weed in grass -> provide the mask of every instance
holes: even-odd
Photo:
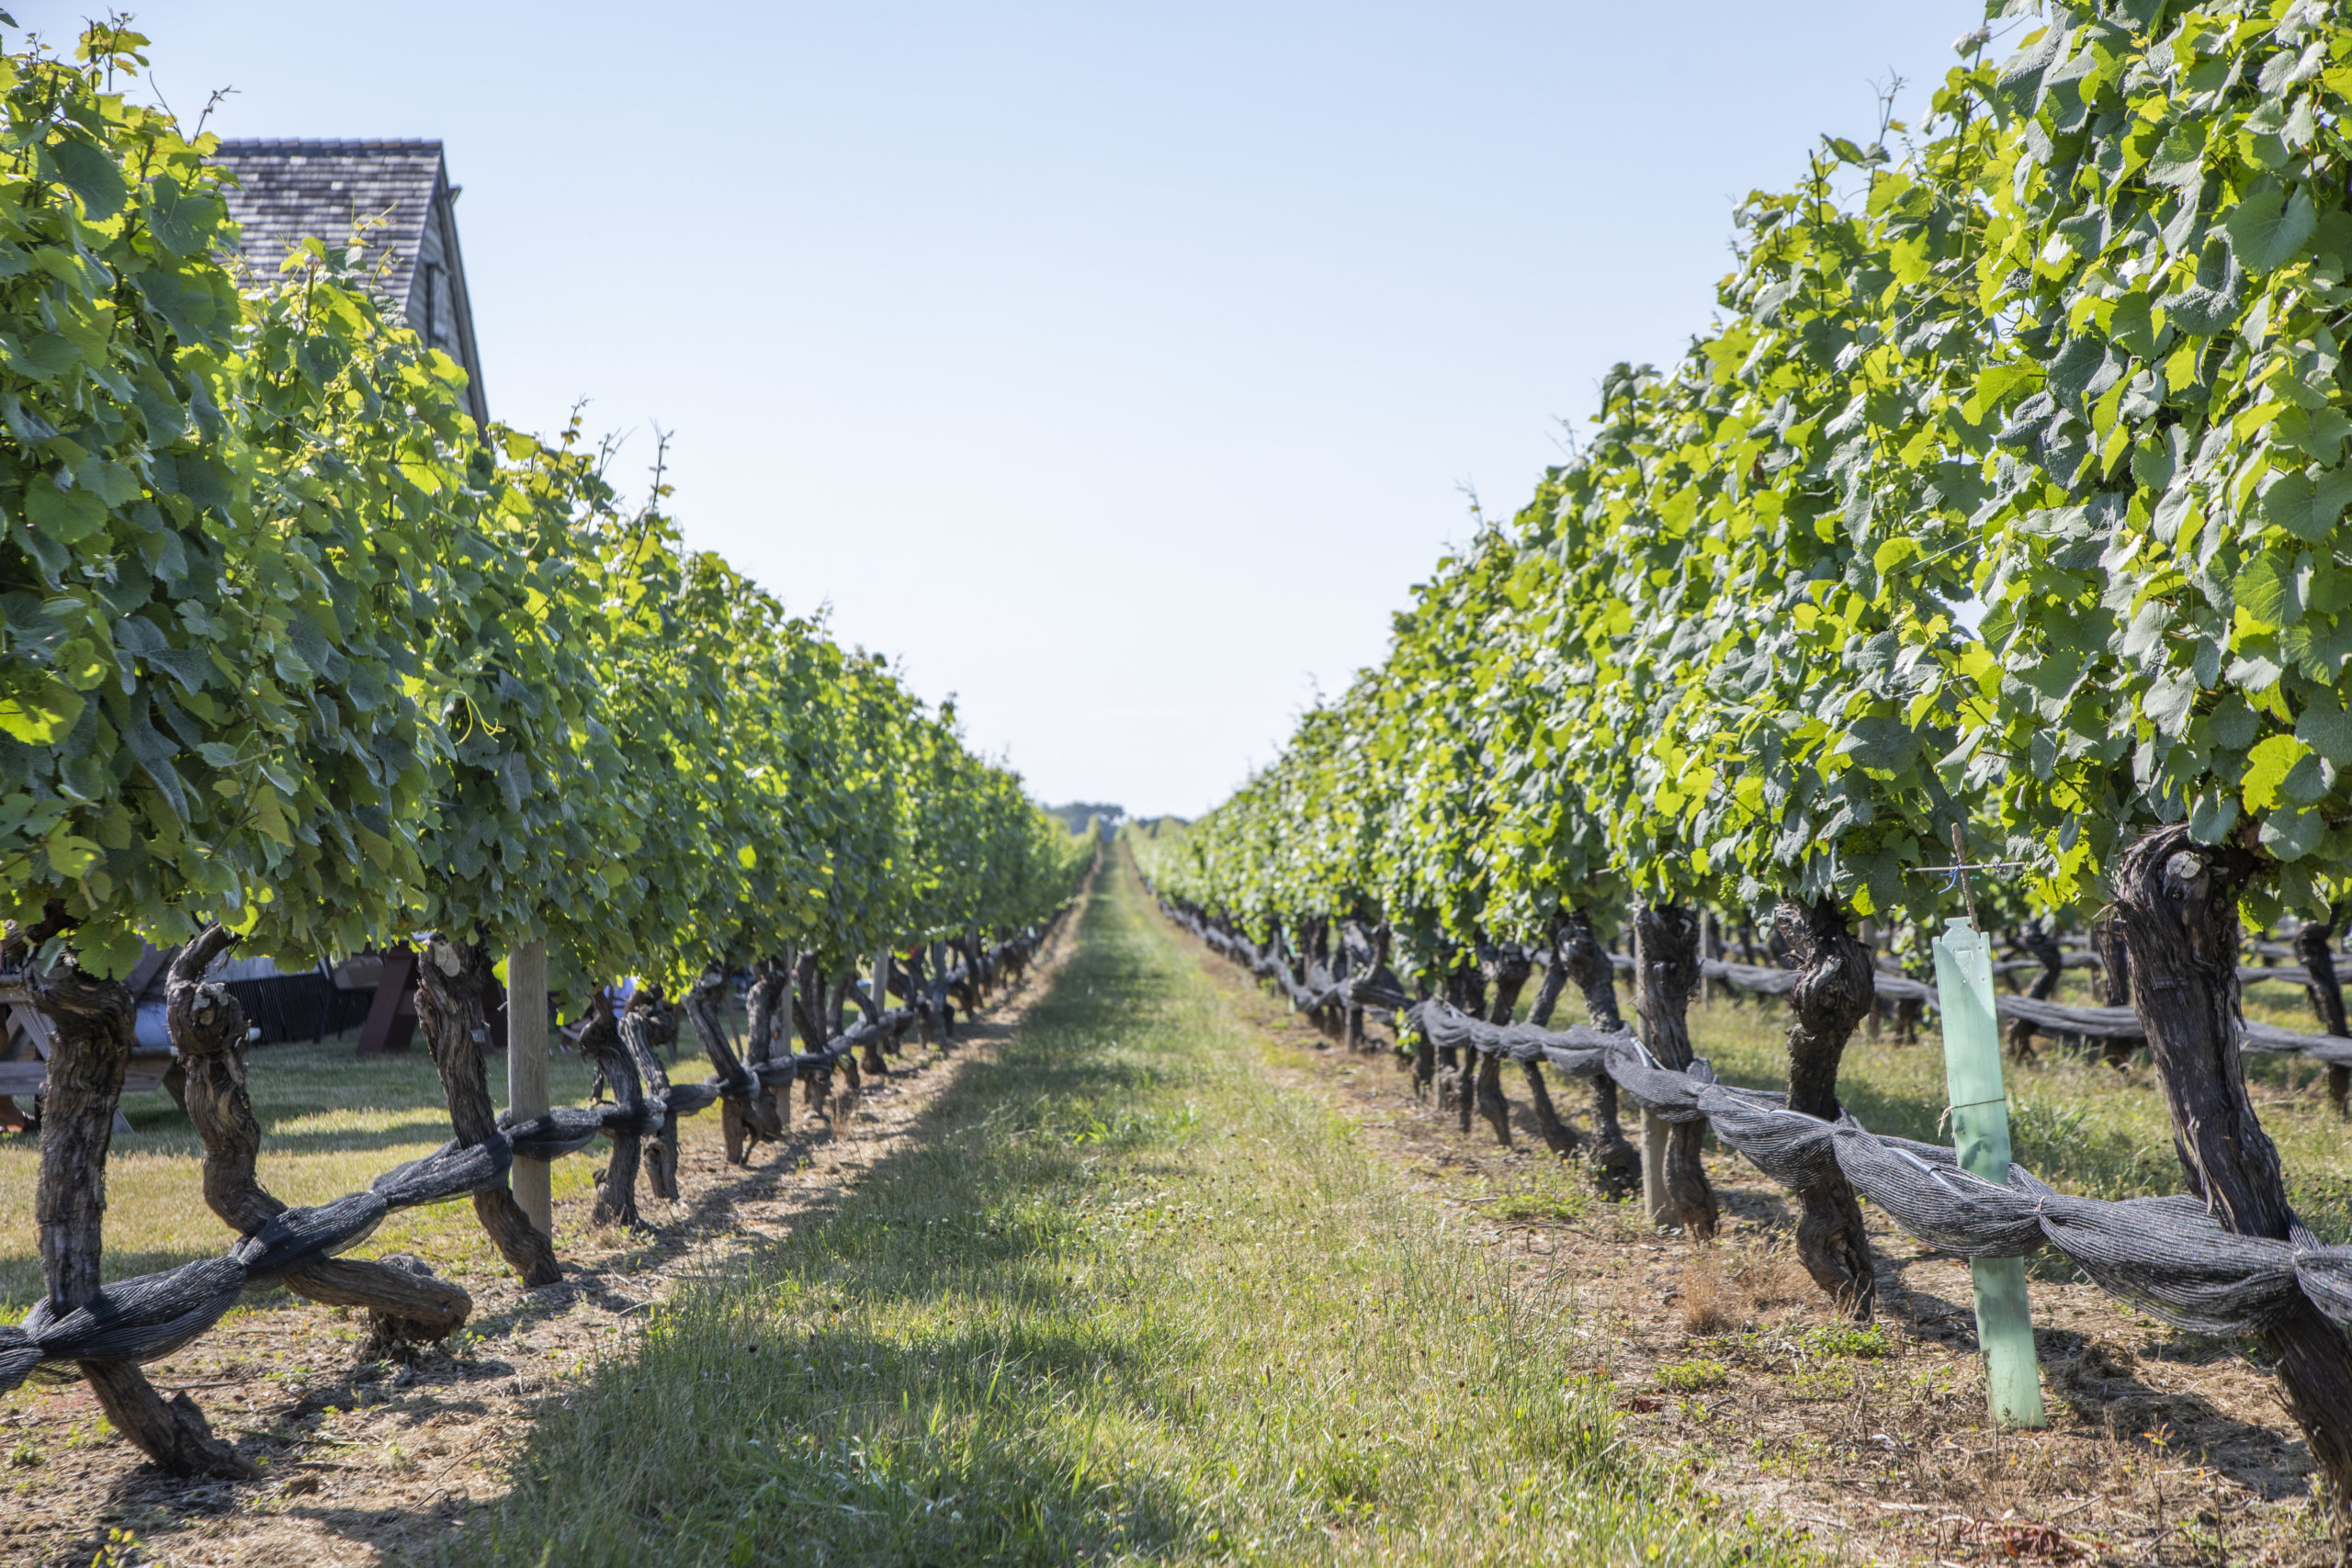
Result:
[[[1804,1354],[1818,1358],[1883,1359],[1894,1355],[1898,1347],[1884,1324],[1875,1322],[1867,1325],[1836,1324],[1819,1325],[1806,1330],[1799,1343]]]
[[[1503,1197],[1488,1211],[1495,1219],[1506,1222],[1566,1224],[1583,1219],[1590,1211],[1594,1199],[1587,1192],[1569,1190],[1517,1192]]]
[[[1721,1361],[1702,1358],[1659,1364],[1656,1375],[1660,1385],[1679,1393],[1694,1393],[1726,1385],[1729,1381],[1729,1369]]]
[[[1863,1386],[1858,1373],[1848,1369],[1832,1367],[1794,1371],[1785,1380],[1782,1386],[1790,1396],[1800,1401],[1817,1402],[1844,1399],[1853,1395]]]
[[[1792,1438],[1763,1439],[1757,1443],[1752,1450],[1758,1470],[1767,1474],[1795,1478],[1807,1477],[1816,1472],[1831,1456],[1830,1447],[1825,1440],[1808,1434],[1800,1434]]]
[[[607,1363],[534,1431],[507,1503],[448,1554],[465,1563],[1153,1561],[1794,1562],[1813,1560],[1802,1544],[1729,1505],[1702,1506],[1687,1475],[1629,1447],[1616,1424],[1613,1384],[1577,1380],[1582,1327],[1534,1304],[1311,1094],[1282,1091],[1263,1066],[1250,1000],[1214,985],[1148,917],[1124,878],[1083,913],[1079,952],[996,1061],[972,1064],[935,1109],[931,1142],[876,1167],[831,1223],[793,1235],[733,1279],[679,1295],[629,1357]]]

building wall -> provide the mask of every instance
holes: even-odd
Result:
[[[441,350],[468,372],[472,381],[469,395],[477,421],[488,422],[479,364],[470,362],[467,348],[469,306],[464,288],[462,260],[454,237],[455,221],[451,197],[442,193],[433,203],[422,231],[415,257],[406,310],[407,321],[429,346]]]

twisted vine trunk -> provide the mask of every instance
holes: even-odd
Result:
[[[802,953],[795,970],[791,998],[791,1023],[799,1032],[804,1048],[811,1052],[821,1050],[826,1039],[820,1013],[824,982],[819,959],[815,952]]]
[[[967,1017],[978,1014],[981,1000],[981,965],[976,939],[969,931],[949,945],[962,957],[963,976],[953,988]]]
[[[134,1043],[135,1002],[125,984],[88,975],[69,950],[45,971],[31,969],[28,985],[32,1001],[51,1024],[52,1038],[47,1077],[35,1210],[49,1311],[58,1318],[94,1303],[100,1293],[106,1158],[128,1061]],[[249,1478],[256,1472],[211,1432],[200,1410],[185,1392],[165,1404],[133,1361],[85,1360],[76,1363],[110,1421],[141,1451],[171,1475]],[[52,928],[28,933],[28,951],[46,942]]]
[[[642,1083],[642,1094],[661,1099],[665,1108],[662,1124],[650,1143],[639,1139],[638,1152],[644,1179],[656,1197],[673,1202],[680,1197],[677,1183],[677,1113],[668,1106],[671,1088],[659,1051],[665,1031],[674,1032],[674,1022],[655,992],[640,991],[616,1021],[616,1031]],[[626,1206],[628,1213],[636,1213],[633,1190]]]
[[[1458,1098],[1455,1092],[1459,1078],[1459,1051],[1455,1046],[1441,1045],[1436,1048],[1429,1073],[1439,1108],[1442,1110],[1455,1107]],[[1469,1005],[1464,978],[1454,968],[1451,944],[1443,944],[1440,950],[1442,992],[1448,1004],[1459,1010],[1468,1010]],[[1463,1125],[1466,1132],[1465,1117]]]
[[[1367,933],[1364,919],[1358,916],[1342,925],[1342,952],[1347,955],[1351,974],[1369,977],[1378,976],[1386,967],[1391,939],[1391,930],[1385,922],[1378,926],[1376,933]],[[1352,1003],[1345,1009],[1344,1033],[1347,1045],[1351,1051],[1363,1052],[1374,1049],[1364,1030],[1365,1009]]]
[[[850,998],[856,995],[854,971],[846,971],[833,979],[827,990],[827,1004],[824,1018],[829,1026],[820,1040],[820,1049],[835,1036],[842,1034],[847,1027],[846,1010]],[[855,1094],[862,1086],[861,1068],[857,1054],[845,1053],[838,1058],[838,1065],[844,1076],[844,1086],[847,1092]]]
[[[2352,1028],[2347,1028],[2346,1011],[2340,982],[2335,967],[2332,942],[2341,920],[2341,905],[2330,904],[2325,921],[2307,922],[2299,930],[2295,943],[2298,956],[2310,977],[2306,994],[2325,1033],[2338,1037],[2352,1035]],[[2352,1089],[2352,1068],[2330,1064],[2327,1068],[2327,1094],[2339,1118],[2347,1116],[2347,1089]]]
[[[1842,909],[1826,899],[1807,905],[1785,900],[1775,909],[1775,928],[1800,971],[1790,994],[1789,1108],[1833,1122],[1842,1114],[1836,1087],[1843,1049],[1875,998],[1874,967],[1870,952],[1849,931]],[[1856,1194],[1833,1162],[1794,1191],[1800,1210],[1797,1241],[1798,1257],[1818,1285],[1858,1321],[1868,1321],[1875,1304],[1874,1263]]]
[[[1577,985],[1593,1028],[1623,1032],[1625,1026],[1617,1006],[1612,966],[1586,913],[1580,908],[1572,910],[1562,919],[1556,950],[1569,978]],[[1641,1157],[1625,1136],[1621,1123],[1616,1084],[1604,1071],[1593,1075],[1591,1108],[1595,1134],[1587,1167],[1601,1191],[1613,1197],[1639,1189],[1641,1178]]]
[[[859,976],[854,967],[842,973],[838,983],[839,1000],[834,1005],[835,1032],[841,1032],[845,1026],[847,1006],[854,1002],[863,1021],[878,1021],[882,1009],[857,984]],[[889,1069],[882,1055],[882,1043],[878,1034],[865,1040],[860,1050],[861,1060],[853,1070],[887,1077]],[[843,1061],[847,1065],[851,1059],[844,1055]],[[853,1088],[857,1081],[854,1075]]]
[[[763,1115],[755,1092],[755,1082],[744,1071],[722,1026],[729,975],[720,964],[707,965],[684,999],[683,1008],[721,1086],[722,1130],[728,1163],[747,1166],[750,1148],[758,1142],[780,1140],[783,1129],[770,1096]]]
[[[797,968],[791,998],[792,1023],[799,1032],[802,1043],[808,1054],[822,1053],[828,1039],[820,1011],[824,980],[819,958],[813,952],[803,954]],[[832,1069],[830,1063],[822,1068],[800,1077],[803,1109],[813,1113],[824,1114],[831,1095]]]
[[[2130,1006],[2129,956],[2120,923],[2110,918],[2098,920],[2092,925],[2089,935],[2092,948],[2098,958],[2101,971],[2100,987],[2103,1005],[2109,1006]]]
[[[1485,978],[1492,988],[1488,1021],[1497,1025],[1510,1025],[1513,1021],[1518,998],[1532,971],[1532,961],[1522,949],[1516,946],[1482,949],[1480,958]],[[1504,1147],[1511,1146],[1509,1102],[1501,1088],[1502,1059],[1499,1054],[1480,1053],[1474,1089],[1476,1113],[1486,1121]]]
[[[774,1062],[778,1033],[784,1034],[789,1055],[789,1023],[780,1024],[785,993],[791,977],[791,964],[787,958],[773,956],[754,962],[746,998],[747,1029],[745,1046],[745,1064],[754,1071]],[[759,1112],[781,1130],[786,1118],[774,1089],[763,1077],[752,1097]],[[785,1092],[788,1101],[789,1085]]]
[[[1428,1100],[1440,1066],[1439,1055],[1427,1029],[1416,1030],[1414,1053],[1411,1063],[1413,1087],[1416,1098]],[[1417,980],[1416,985],[1419,999],[1427,1000],[1432,992],[1425,981]]]
[[[491,953],[481,943],[455,942],[438,933],[428,942],[417,967],[416,1014],[445,1089],[458,1145],[468,1148],[497,1137],[496,1117],[481,1055],[489,1041],[488,996],[495,981]],[[527,1289],[556,1283],[562,1276],[550,1240],[533,1224],[504,1182],[472,1194],[477,1220]]]
[[[1645,1043],[1662,1065],[1679,1071],[1694,1061],[1686,1013],[1690,994],[1701,975],[1701,926],[1692,910],[1679,905],[1657,906],[1644,902],[1634,908],[1636,1005]],[[1669,1126],[1666,1133],[1663,1181],[1666,1196],[1682,1227],[1694,1239],[1712,1240],[1718,1231],[1718,1210],[1702,1159],[1706,1122],[1696,1121]]]
[[[1440,1108],[1454,1110],[1461,1133],[1468,1134],[1476,1111],[1480,1055],[1473,1046],[1440,1046],[1438,1096]],[[1474,956],[1449,944],[1445,950],[1450,969],[1447,979],[1449,1001],[1456,1010],[1479,1020],[1486,1016],[1486,983]]]
[[[918,942],[911,945],[901,965],[904,992],[916,1015],[918,1046],[924,1051],[937,1047],[936,1009],[926,970],[926,944]]]
[[[2280,1161],[2245,1091],[2240,1049],[2237,896],[2260,865],[2254,856],[2234,847],[2197,845],[2181,825],[2149,832],[2124,851],[2116,879],[2118,919],[2130,953],[2132,996],[2172,1119],[2176,1145],[2189,1187],[2226,1231],[2290,1241],[2298,1223],[2286,1197]],[[2274,1358],[2282,1395],[2327,1479],[2327,1492],[2339,1531],[2352,1524],[2352,1341],[2300,1292],[2284,1315],[2260,1335]]]
[[[201,977],[236,939],[215,922],[174,956],[166,988],[166,1026],[184,1071],[184,1103],[203,1145],[202,1185],[207,1205],[238,1235],[249,1235],[288,1207],[259,1184],[255,1169],[262,1134],[252,1110],[243,1057],[248,1024],[241,1005],[226,987]],[[378,1359],[404,1347],[444,1340],[468,1319],[471,1296],[454,1282],[435,1278],[421,1258],[397,1254],[380,1260],[324,1259],[279,1278],[294,1292],[325,1304],[366,1309],[372,1333],[359,1353],[363,1360]]]
[[[951,952],[947,942],[934,938],[929,945],[931,973],[930,992],[933,1010],[937,1016],[940,1046],[944,1053],[954,1041],[954,1004],[951,998],[949,978],[955,966],[950,963]]]
[[[2105,1006],[2130,1006],[2130,958],[2120,921],[2110,917],[2095,922],[2090,931],[2091,943],[2100,961],[2102,998]],[[2128,1040],[2109,1040],[2103,1044],[2102,1056],[2106,1064],[2120,1073],[2128,1066],[2135,1044]]]
[[[847,1027],[846,1010],[851,1000],[855,999],[864,1012],[864,998],[856,989],[854,970],[846,970],[833,980],[827,992],[828,1001],[825,1017],[830,1026],[824,1041],[843,1033]],[[837,1061],[845,1077],[845,1087],[850,1093],[856,1093],[862,1086],[861,1071],[867,1070],[887,1075],[887,1068],[869,1042],[863,1054],[843,1053]],[[862,1069],[859,1057],[862,1054],[866,1058]]]
[[[1485,949],[1481,954],[1481,966],[1491,991],[1488,1021],[1500,1027],[1514,1022],[1517,1002],[1534,969],[1531,959],[1524,950],[1514,946]]]
[[[1487,987],[1484,974],[1473,955],[1457,952],[1453,956],[1453,984],[1455,987],[1453,1002],[1461,1010],[1475,1018],[1487,1017]]]
[[[1583,1140],[1559,1116],[1549,1093],[1543,1063],[1530,1059],[1521,1064],[1529,1092],[1532,1115],[1548,1149],[1558,1157],[1567,1158],[1580,1147]],[[1569,977],[1557,952],[1557,925],[1553,933],[1553,961],[1546,965],[1530,1010],[1529,1021],[1538,1028],[1546,1028]]]
[[[598,1080],[610,1091],[614,1104],[634,1119],[642,1112],[644,1101],[638,1073],[621,1036],[616,1018],[600,995],[593,1003],[577,1045],[582,1057],[595,1066]],[[632,1128],[608,1131],[612,1149],[609,1160],[597,1178],[598,1196],[591,1217],[594,1224],[636,1226],[641,1223],[636,1205],[634,1190],[641,1162],[641,1133]]]
[[[2064,955],[2053,933],[2041,920],[2029,919],[2018,930],[2019,942],[2041,966],[2027,992],[2032,999],[2047,1001],[2055,996],[2063,977]],[[2011,1057],[2024,1064],[2036,1058],[2032,1042],[2036,1026],[2023,1018],[2013,1020],[2008,1032]]]

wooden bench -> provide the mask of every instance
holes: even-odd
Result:
[[[0,1030],[5,1030],[5,1041],[0,1041],[0,1114],[20,1125],[23,1118],[12,1102],[17,1096],[36,1096],[45,1091],[51,1035],[47,1019],[28,1002],[9,1000],[0,1013]],[[169,1047],[143,1047],[134,1050],[125,1075],[124,1093],[141,1092],[164,1088],[184,1109],[175,1054]],[[114,1131],[119,1134],[132,1131],[131,1125],[118,1109]]]

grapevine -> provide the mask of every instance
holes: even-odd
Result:
[[[2299,1230],[2239,1071],[2238,921],[2296,914],[2325,930],[2352,872],[2352,728],[2341,694],[2352,605],[2352,472],[2340,337],[2352,247],[2345,108],[2352,85],[2352,18],[2325,0],[2113,0],[2048,9],[2000,60],[1973,33],[1917,129],[1890,120],[1870,145],[1826,138],[1797,189],[1750,196],[1714,323],[1672,367],[1618,367],[1589,438],[1508,525],[1487,525],[1417,591],[1382,665],[1306,716],[1283,756],[1192,829],[1136,841],[1156,888],[1287,963],[1326,964],[1334,924],[1393,942],[1399,984],[1481,1017],[1490,984],[1507,1022],[1513,949],[1568,973],[1586,930],[1630,935],[1644,1043],[1668,1068],[1690,1061],[1682,1016],[1708,912],[1774,930],[1792,966],[1787,1104],[1834,1122],[1839,1055],[1879,987],[1862,924],[1915,931],[1952,912],[1954,863],[2009,867],[2020,914],[2101,928],[2176,1119],[2187,1186],[2230,1232],[2287,1243]],[[2301,1297],[2262,1333],[2338,1500],[2352,1493],[2352,1351],[2339,1320]],[[1850,1190],[1836,1176],[1800,1190],[1804,1261],[1833,1298],[1866,1315],[1872,1266]],[[1713,1224],[1690,1125],[1653,1150],[1687,1229]],[[1451,1064],[1464,1122],[1492,1087],[1489,1067]],[[1584,987],[1604,1029],[1615,1003]]]

